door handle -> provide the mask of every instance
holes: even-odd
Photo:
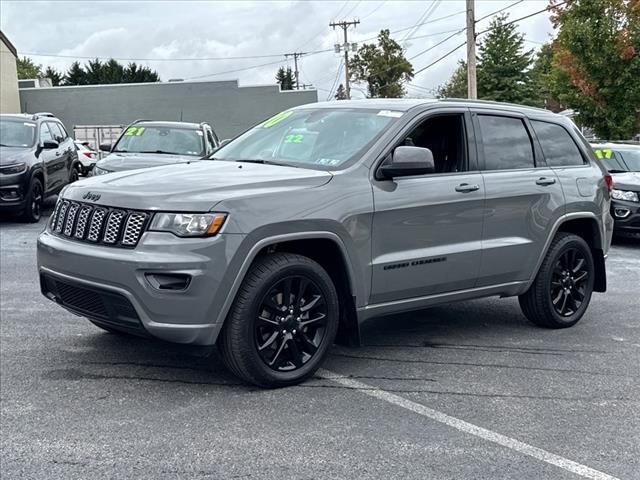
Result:
[[[456,192],[467,193],[476,191],[480,189],[480,185],[471,185],[464,183],[455,187]]]
[[[548,186],[556,183],[556,180],[552,178],[540,177],[536,182],[537,185],[544,186]]]

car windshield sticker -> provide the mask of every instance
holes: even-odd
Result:
[[[612,150],[610,149],[596,149],[595,152],[596,157],[601,160],[604,159],[611,159],[612,157]]]
[[[304,139],[304,135],[300,134],[290,134],[285,137],[284,142],[285,143],[302,143]]]
[[[380,110],[377,115],[380,116],[384,116],[388,117],[397,118],[401,117],[403,114],[403,112],[398,111],[384,110]]]
[[[145,127],[130,127],[125,131],[124,136],[141,136],[145,130]]]
[[[293,111],[286,111],[278,114],[272,117],[264,122],[258,126],[262,128],[269,128],[279,123],[287,118],[293,114]]]

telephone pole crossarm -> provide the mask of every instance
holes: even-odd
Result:
[[[299,58],[306,54],[308,52],[295,52],[291,53],[288,53],[284,54],[285,58],[293,57],[294,61],[294,74],[295,78],[296,90],[299,90],[300,86],[299,79],[298,58]]]

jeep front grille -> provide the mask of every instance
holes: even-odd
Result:
[[[132,248],[136,246],[148,223],[150,215],[144,212],[105,207],[59,199],[56,205],[50,221],[51,230],[55,234],[75,240],[84,241],[105,245],[128,248]]]

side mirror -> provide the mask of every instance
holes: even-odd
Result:
[[[44,142],[43,140],[42,148],[46,150],[56,149],[59,147],[59,143],[53,140],[45,140]]]
[[[227,144],[232,140],[228,138],[226,139],[224,139],[220,141],[219,146],[220,147],[221,147]]]
[[[405,176],[420,175],[434,173],[435,169],[433,154],[430,149],[426,148],[411,146],[399,146],[393,152],[390,161],[387,161],[380,167],[379,172],[383,178],[388,179]]]
[[[112,144],[106,143],[104,144],[100,144],[99,147],[100,151],[107,152],[111,152],[112,148]]]

